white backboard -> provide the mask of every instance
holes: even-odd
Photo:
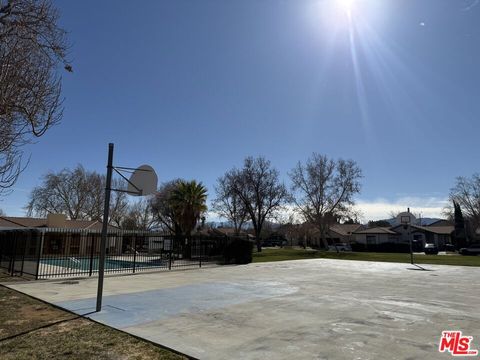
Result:
[[[132,174],[129,180],[130,182],[128,185],[127,191],[132,195],[137,196],[143,196],[152,194],[156,192],[157,188],[158,178],[154,170],[151,166],[147,165],[140,165]]]
[[[416,222],[416,218],[412,213],[408,212],[403,212],[399,214],[398,215],[396,221],[397,224],[405,224],[403,225],[409,224],[414,225]]]

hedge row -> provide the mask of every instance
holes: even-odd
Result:
[[[368,245],[357,243],[351,243],[352,251],[361,252],[379,252],[402,253],[410,253],[410,245],[403,243],[399,243],[385,242],[387,243],[375,244],[368,244]]]
[[[252,258],[253,244],[251,241],[242,239],[236,239],[226,245],[224,257],[226,264],[247,264],[252,262]]]

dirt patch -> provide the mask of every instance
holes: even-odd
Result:
[[[73,317],[73,315],[61,311],[45,304],[29,304],[22,306],[19,310],[19,317],[24,318],[30,319],[34,321],[40,321],[53,322]]]
[[[0,285],[0,299],[1,303],[0,310],[0,330],[1,338],[8,337],[47,325],[59,321],[75,317],[75,316],[67,312],[62,311],[53,307],[4,287]]]
[[[124,359],[146,360],[155,359],[175,360],[184,358],[153,345],[136,339],[128,335],[84,319],[74,319],[29,333],[18,338],[10,340],[0,341],[0,353],[2,353],[2,360],[10,360],[24,358],[57,360],[64,359],[107,359],[111,360]]]
[[[15,325],[21,325],[27,322],[29,320],[19,319],[17,320],[7,320],[3,322],[5,326],[6,325],[8,326]]]
[[[4,268],[0,269],[0,283],[1,283],[22,282],[34,280],[34,277],[30,275],[18,276],[19,275],[11,276]]]
[[[59,284],[63,284],[72,285],[80,283],[78,282],[80,281],[69,280],[65,281],[58,283]]]
[[[56,332],[62,333],[80,329],[83,328],[92,326],[94,323],[88,320],[82,318],[63,322],[58,324],[58,326],[54,329],[47,328],[43,331],[48,334],[53,331]],[[84,329],[85,331],[89,331],[89,329]]]
[[[2,360],[31,359],[47,359],[51,360],[72,359],[109,359],[144,360],[155,359],[176,360],[185,358],[147,342],[140,340],[111,328],[101,325],[46,304],[10,289],[0,286],[0,351]]]

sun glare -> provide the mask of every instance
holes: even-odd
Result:
[[[351,18],[353,9],[354,7],[355,0],[336,0],[336,3],[339,10],[343,13],[349,18]]]

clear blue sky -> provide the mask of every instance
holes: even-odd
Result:
[[[31,162],[11,194],[0,202],[0,206],[10,215],[21,215],[30,190],[49,169],[55,171],[81,163],[90,170],[105,171],[107,142],[116,143],[115,165],[132,166],[148,163],[155,167],[162,182],[177,177],[202,180],[208,187],[212,198],[215,179],[234,166],[239,166],[246,155],[264,155],[278,168],[286,182],[288,172],[298,160],[304,160],[314,151],[333,157],[353,158],[364,171],[363,189],[358,201],[365,206],[366,217],[387,217],[373,214],[380,209],[388,216],[389,206],[407,206],[431,216],[439,209],[457,175],[469,175],[480,170],[478,138],[480,131],[480,5],[478,1],[430,0],[328,0],[218,0],[116,1],[58,1],[62,26],[69,31],[73,74],[64,73],[65,111],[63,121],[26,150],[31,154]]]

